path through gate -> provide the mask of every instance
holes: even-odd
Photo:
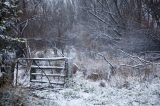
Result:
[[[54,58],[19,58],[17,62],[16,69],[16,84],[17,86],[18,75],[21,70],[20,69],[22,68],[27,70],[25,71],[29,71],[30,75],[30,84],[49,84],[49,86],[64,86],[66,82],[66,80],[68,76],[68,59],[65,57],[56,57]]]

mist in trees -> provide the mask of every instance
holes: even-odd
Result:
[[[14,0],[9,1],[5,0],[2,0],[1,5],[1,33],[6,34],[6,31],[9,36],[24,38],[45,39],[44,45],[49,46],[54,48],[55,47],[64,51],[65,45],[72,44],[79,46],[83,48],[82,42],[84,42],[83,37],[89,37],[88,39],[91,44],[90,45],[99,49],[104,47],[106,45],[116,44],[116,42],[120,42],[121,48],[130,48],[128,47],[122,47],[127,44],[121,44],[121,37],[123,43],[123,37],[132,40],[131,37],[136,36],[137,39],[143,37],[153,40],[146,41],[151,43],[151,45],[156,46],[155,42],[159,44],[159,34],[158,36],[159,28],[159,11],[158,7],[159,5],[159,1],[149,0],[151,1],[141,0],[87,0],[89,1],[83,0],[26,0],[20,0],[22,1]],[[155,47],[156,51],[159,47]],[[145,41],[143,45],[146,45]]]
[[[57,70],[56,75],[59,74],[59,70],[63,69],[68,66],[67,73],[69,70],[72,85],[73,88],[69,88],[75,92],[63,94],[60,97],[74,94],[72,95],[77,99],[82,97],[78,96],[74,96],[77,89],[75,85],[79,86],[80,92],[89,94],[95,92],[93,89],[82,87],[90,84],[91,83],[83,83],[87,80],[98,81],[100,87],[106,87],[105,93],[108,90],[107,87],[117,87],[117,89],[124,88],[128,90],[138,90],[132,86],[137,85],[136,80],[140,86],[142,81],[146,87],[139,88],[141,93],[142,88],[146,88],[146,95],[148,92],[148,87],[153,88],[149,85],[145,85],[151,83],[155,86],[157,86],[153,89],[157,89],[158,80],[155,78],[160,78],[159,67],[160,33],[160,0],[0,0],[0,88],[3,88],[4,83],[13,86],[15,78],[20,78],[19,82],[16,81],[21,87],[24,83],[31,83],[27,81],[32,72],[35,76],[41,75],[45,77],[46,73],[42,69],[40,73],[35,73],[40,71],[30,70],[33,64],[35,69],[43,66],[44,70],[47,66],[52,71]],[[26,64],[27,69],[23,73],[15,74],[15,68],[18,73],[18,61],[23,65]],[[37,62],[33,61],[20,61],[18,60],[24,58],[34,58],[42,60],[45,58],[46,60]],[[61,63],[54,60],[56,57],[60,57],[60,59],[69,60],[64,62],[65,67],[60,67]],[[154,101],[147,102],[148,104],[157,101],[159,96],[158,90],[155,92],[150,96],[156,96]],[[46,77],[50,84],[49,79],[54,73],[48,73],[49,77]],[[53,58],[53,62],[47,60]],[[113,92],[107,94],[111,94],[113,97]],[[157,82],[152,83],[155,79]],[[22,68],[21,66],[20,71],[22,72]],[[81,99],[86,101],[86,98]],[[78,81],[76,83],[72,80]],[[0,98],[1,100],[1,91],[0,93]],[[32,78],[36,80],[36,77]],[[115,94],[119,91],[118,89]],[[0,106],[2,102],[0,101]],[[55,65],[55,67],[51,66]],[[59,67],[59,69],[55,68]]]

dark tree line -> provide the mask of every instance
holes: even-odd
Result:
[[[160,0],[65,0],[51,0],[53,1],[43,0],[2,0],[0,8],[1,14],[0,23],[1,33],[7,33],[13,36],[32,39],[33,38],[41,38],[45,39],[44,43],[46,42],[45,46],[50,46],[57,49],[54,50],[61,49],[64,51],[66,43],[70,41],[70,36],[68,39],[68,34],[73,28],[79,24],[85,25],[86,29],[88,29],[89,36],[91,36],[90,40],[92,40],[93,46],[97,45],[97,42],[93,42],[98,38],[95,36],[99,35],[102,40],[106,39],[108,34],[115,40],[119,40],[126,32],[138,29],[139,30],[145,30],[151,36],[155,39],[160,39],[158,32],[159,32],[159,19],[160,15],[159,12],[159,8]],[[81,36],[78,33],[77,36]]]

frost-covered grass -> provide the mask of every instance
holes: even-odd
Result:
[[[28,102],[29,100],[30,106],[160,106],[160,78],[158,73],[159,69],[160,68],[156,66],[156,68],[152,68],[150,69],[158,74],[154,75],[150,75],[155,77],[153,77],[152,77],[147,80],[142,80],[143,76],[143,73],[141,72],[142,73],[141,77],[137,76],[138,72],[135,70],[128,68],[121,68],[117,67],[116,76],[115,74],[112,78],[111,76],[110,82],[103,81],[104,82],[106,86],[101,88],[100,83],[101,81],[94,81],[84,78],[83,71],[80,69],[85,66],[88,75],[91,73],[95,72],[100,73],[104,76],[98,79],[102,79],[105,80],[105,75],[106,77],[108,70],[109,72],[109,66],[105,61],[100,58],[96,59],[91,59],[84,56],[86,55],[78,56],[75,51],[74,49],[68,56],[70,60],[71,65],[72,64],[76,63],[79,67],[80,68],[78,72],[76,75],[73,75],[73,79],[70,79],[69,83],[66,88],[64,88],[61,90],[57,90],[49,88],[42,89],[38,90],[30,90],[29,97]],[[109,58],[113,56],[109,56],[105,55],[107,59],[109,59],[112,64],[118,66],[122,64],[134,65],[136,63],[128,58]],[[50,50],[44,54],[42,53],[44,56],[49,58],[53,56],[53,52],[54,51]],[[23,85],[29,81],[20,80],[23,84]],[[136,74],[132,76],[132,75],[129,73],[134,71]],[[37,53],[36,55],[40,54],[40,57],[41,53]],[[23,79],[29,79],[27,78],[20,78]],[[19,75],[20,77],[23,75]],[[26,77],[28,77],[27,74]],[[139,70],[142,71],[144,70]],[[149,73],[152,74],[154,73]]]
[[[69,87],[55,92],[53,89],[39,90],[38,90],[31,92],[30,101],[31,105],[34,106],[159,106],[160,104],[160,78],[156,78],[149,83],[149,82],[140,83],[136,81],[135,82],[133,81],[128,88],[123,88],[111,87],[106,81],[106,87],[100,87],[99,85],[100,81],[94,82],[90,80],[87,80],[83,78],[81,73],[77,73],[77,76],[73,78],[72,82]]]

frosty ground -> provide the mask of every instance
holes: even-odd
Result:
[[[30,91],[29,95],[29,102],[31,106],[160,106],[160,78],[158,77],[154,79],[150,82],[145,82],[141,83],[136,81],[132,81],[130,82],[128,87],[120,87],[122,88],[116,87],[111,87],[109,83],[105,81],[106,86],[104,87],[99,86],[100,82],[99,80],[95,82],[91,80],[88,80],[84,78],[81,72],[78,72],[76,76],[70,81],[70,86],[66,88],[64,88],[60,90],[48,89],[50,88],[43,90],[38,90]]]

